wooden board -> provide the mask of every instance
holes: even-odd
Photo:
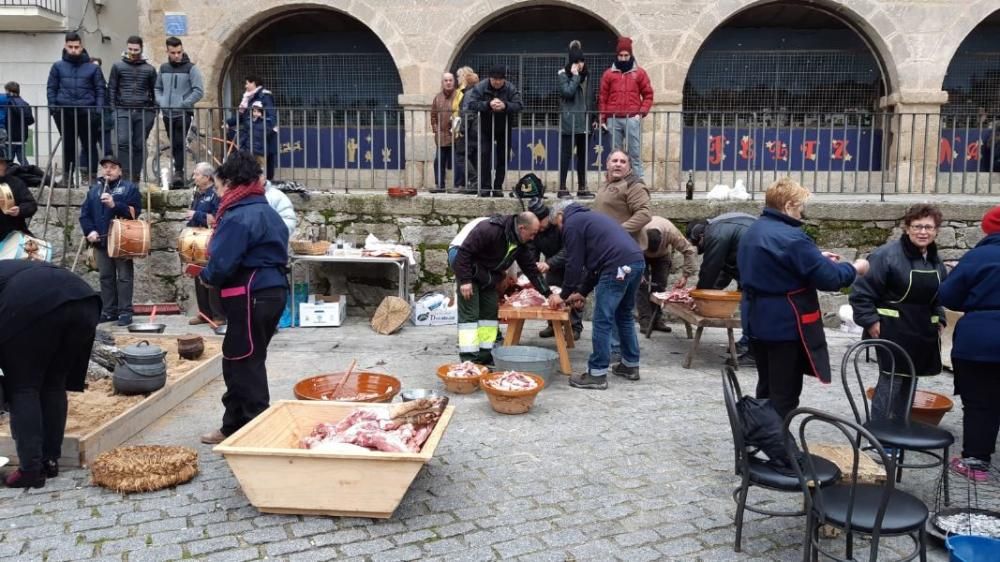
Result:
[[[286,401],[278,402],[213,449],[224,456],[250,502],[261,511],[271,513],[389,518],[424,464],[431,459],[454,413],[454,406],[447,406],[419,453],[364,451],[347,453],[310,451],[298,447],[298,441],[320,423],[335,423],[357,408],[388,409],[390,404],[307,401]]]
[[[848,445],[828,445],[818,444],[810,447],[810,453],[833,462],[841,471],[845,480],[849,477],[852,471],[853,451]],[[859,456],[858,480],[864,484],[879,484],[886,482],[886,474],[884,468],[862,451]]]
[[[569,321],[569,309],[553,310],[545,306],[529,307],[514,307],[507,305],[499,306],[498,316],[500,320],[526,319],[527,320],[558,320]]]
[[[82,434],[65,434],[62,447],[62,456],[59,461],[60,466],[69,467],[87,466],[101,453],[120,445],[135,435],[221,374],[222,354],[218,353],[205,359],[185,374],[173,380],[169,380],[163,388],[148,395],[145,399],[97,427]],[[10,457],[13,464],[17,462],[15,443],[7,432],[0,432],[0,455]],[[142,339],[148,339],[153,345],[162,340],[176,340],[177,335],[143,335]],[[220,337],[206,336],[204,339],[222,341]]]

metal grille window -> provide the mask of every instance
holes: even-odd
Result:
[[[524,109],[521,119],[522,126],[559,126],[560,101],[558,71],[566,65],[566,54],[473,54],[460,59],[458,66],[471,66],[483,81],[488,79],[489,68],[497,64],[507,65],[507,77],[520,91],[524,105]],[[587,86],[588,110],[597,111],[597,96],[601,75],[614,61],[614,54],[585,55],[585,60],[588,70]]]
[[[327,108],[340,110],[324,116],[321,120],[326,124],[343,125],[346,118],[351,121],[346,124],[355,125],[359,114],[363,125],[398,125],[399,115],[398,95],[402,93],[402,87],[396,66],[388,54],[362,54],[327,53],[323,54],[257,54],[240,56],[235,60],[231,71],[234,105],[238,103],[243,93],[244,77],[248,74],[260,74],[264,86],[273,93],[276,106],[308,109],[311,111],[283,111],[280,117],[283,125],[315,124],[317,109]]]
[[[951,61],[944,83],[944,89],[949,93],[948,103],[942,107],[942,114],[962,123],[967,118],[978,121],[980,116],[988,116],[991,121],[1000,110],[1000,52],[959,52]]]
[[[698,113],[743,113],[752,115],[757,124],[765,126],[804,126],[808,120],[812,126],[818,118],[821,126],[868,125],[882,91],[882,79],[877,63],[870,53],[862,51],[827,50],[773,51],[704,51],[698,55],[689,71],[685,85],[684,104],[686,125],[705,125]],[[760,114],[775,113],[775,118]]]

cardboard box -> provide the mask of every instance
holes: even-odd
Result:
[[[307,302],[299,304],[299,327],[334,327],[343,325],[346,315],[346,295],[329,296],[313,294],[309,296]]]
[[[413,303],[411,321],[416,326],[432,326],[453,325],[457,325],[457,301],[453,295],[448,301],[432,309],[425,304],[418,301]]]

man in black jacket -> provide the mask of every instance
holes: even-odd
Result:
[[[705,219],[689,223],[686,232],[687,239],[698,248],[698,253],[703,255],[696,289],[724,290],[734,279],[740,285],[739,271],[737,265],[737,251],[742,234],[755,222],[756,217],[745,213],[733,212],[723,214],[711,219]],[[750,353],[745,320],[741,320],[743,335],[737,344],[737,349],[741,360],[753,361]]]
[[[28,165],[24,153],[25,144],[28,139],[28,130],[35,122],[31,106],[20,97],[20,86],[17,82],[9,81],[4,88],[8,99],[7,118],[8,141],[11,147],[11,151],[8,155],[11,161],[16,160],[22,166]]]
[[[109,93],[112,107],[115,111],[118,140],[118,158],[125,164],[124,175],[136,184],[140,181],[146,156],[145,149],[146,141],[154,123],[156,106],[154,94],[156,79],[156,71],[143,55],[143,40],[137,36],[132,36],[127,39],[126,51],[122,54],[122,59],[113,65],[109,79]]]
[[[541,295],[550,296],[551,292],[538,270],[533,252],[528,245],[538,233],[541,225],[539,219],[530,210],[516,215],[497,215],[479,223],[471,230],[458,248],[453,264],[460,295],[458,303],[458,335],[461,360],[487,365],[493,365],[492,350],[497,338],[499,297],[495,287],[505,278],[506,271],[515,261]]]
[[[11,232],[15,230],[30,234],[27,227],[27,220],[37,212],[37,203],[30,191],[22,180],[16,176],[8,173],[11,160],[4,147],[0,147],[0,185],[5,184],[9,187],[14,199],[14,204],[0,214],[0,242]]]
[[[540,231],[532,243],[536,254],[536,261],[540,257],[544,257],[545,261],[537,263],[539,271],[544,274],[546,283],[552,286],[562,286],[565,274],[566,264],[566,255],[563,245],[562,234],[558,228],[551,227]],[[582,310],[575,308],[570,308],[570,318],[575,340],[579,340],[583,331]],[[539,333],[540,338],[549,338],[554,337],[554,330],[551,324]]]
[[[91,125],[91,115],[105,105],[105,80],[99,68],[90,62],[90,57],[83,47],[79,34],[71,31],[66,34],[61,59],[52,65],[47,81],[46,93],[50,113],[62,137],[64,185],[71,185],[70,179],[77,164],[77,140],[83,151],[79,169],[90,178],[97,166],[95,131]]]
[[[479,112],[478,130],[469,133],[478,137],[480,190],[479,197],[502,197],[503,186],[511,145],[512,128],[517,115],[523,108],[520,94],[515,85],[506,80],[506,66],[496,65],[489,71],[489,79],[481,82],[466,93],[463,102],[463,110]],[[492,177],[489,170],[494,170]]]

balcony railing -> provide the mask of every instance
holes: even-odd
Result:
[[[523,174],[536,173],[553,193],[562,185],[574,192],[582,183],[593,191],[603,179],[606,160],[613,148],[640,141],[639,159],[646,184],[654,191],[682,191],[690,174],[699,193],[741,181],[754,197],[779,177],[790,176],[817,193],[888,195],[900,193],[941,194],[1000,194],[1000,152],[995,150],[1000,119],[955,115],[879,113],[861,116],[829,115],[653,112],[641,120],[626,118],[601,126],[597,113],[562,116],[578,129],[565,128],[549,114],[516,114],[507,128],[494,115],[442,115],[439,124],[452,133],[450,145],[433,133],[431,113],[417,110],[370,111],[280,107],[268,111],[265,122],[248,121],[236,108],[202,108],[168,119],[157,110],[122,110],[70,108],[51,115],[45,107],[30,108],[36,120],[22,142],[36,152],[27,160],[62,171],[71,166],[93,173],[99,154],[116,153],[126,165],[126,172],[159,184],[162,169],[188,177],[195,163],[204,161],[216,166],[241,145],[261,155],[275,181],[294,181],[309,189],[331,191],[380,190],[399,185],[421,189],[493,189],[495,177],[508,190]],[[77,129],[70,151],[53,150],[61,134]],[[128,140],[132,129],[149,133],[135,145]],[[582,155],[582,167],[574,162]]]
[[[0,7],[32,7],[41,8],[58,15],[64,15],[62,6],[63,6],[62,0],[0,0]]]

